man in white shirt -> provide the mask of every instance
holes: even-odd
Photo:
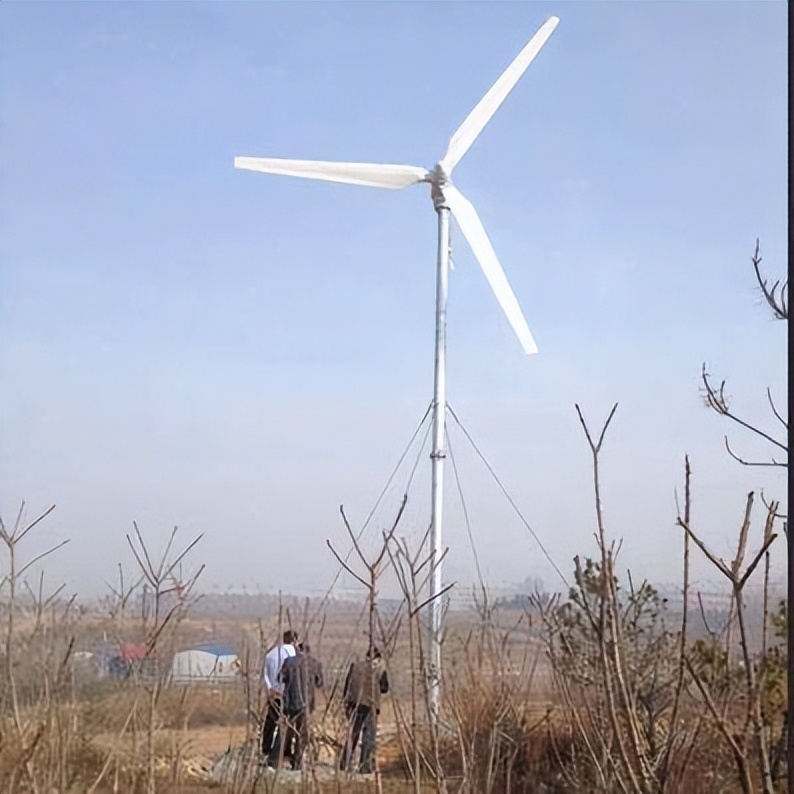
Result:
[[[283,691],[283,684],[280,680],[281,667],[285,659],[296,655],[295,646],[298,639],[296,632],[289,630],[284,632],[282,642],[266,653],[263,672],[263,683],[267,700],[267,709],[264,722],[262,737],[262,752],[270,766],[274,767],[278,766],[278,758],[280,742],[274,741],[276,731],[279,726],[281,714],[281,703]]]

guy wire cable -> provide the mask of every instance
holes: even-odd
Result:
[[[485,585],[473,536],[469,515],[464,496],[455,459],[453,454],[450,436],[449,437],[448,428],[445,428],[447,447],[463,512],[465,524],[474,559],[478,582],[481,590],[485,592]]]
[[[463,426],[459,419],[451,407],[447,405],[448,410],[458,426],[494,479],[505,497],[535,541],[543,554],[566,586],[570,588],[570,585],[559,567],[554,561],[536,533],[525,518],[505,487],[501,482],[493,468],[473,440],[468,432]]]
[[[432,402],[428,407],[393,470],[364,523],[356,536],[356,540],[360,539],[403,462],[421,429],[430,414],[432,406]],[[309,623],[307,628],[311,626],[327,603],[343,569],[339,568]],[[418,463],[430,426],[427,430],[409,478],[406,488],[406,495]],[[346,563],[354,550],[352,544],[343,559]]]

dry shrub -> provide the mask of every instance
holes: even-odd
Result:
[[[573,755],[570,731],[548,719],[541,705],[534,701],[517,702],[495,701],[479,692],[466,689],[458,692],[467,702],[467,709],[457,712],[457,736],[449,735],[441,742],[441,758],[448,782],[454,790],[500,794],[504,792],[536,792],[541,785],[558,792],[568,791],[562,785],[559,766]]]
[[[444,768],[448,776],[460,775],[462,790],[484,794],[494,792],[532,790],[538,781],[553,779],[554,753],[550,740],[549,705],[538,698],[534,690],[535,675],[542,650],[527,637],[528,616],[523,613],[512,626],[500,627],[495,608],[490,607],[486,595],[479,605],[480,623],[462,639],[460,651],[450,655],[452,659],[446,678],[447,693],[444,705],[445,716],[451,727],[451,734],[443,739]]]

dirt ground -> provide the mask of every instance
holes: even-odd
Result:
[[[155,764],[160,773],[184,782],[197,791],[212,784],[213,769],[227,750],[237,750],[245,744],[248,732],[244,725],[224,726],[214,726],[194,727],[187,730],[163,729],[158,730],[156,736],[157,755]],[[400,748],[393,716],[388,709],[378,727],[378,761],[382,768],[393,768],[400,757]],[[121,738],[116,734],[108,732],[94,737],[93,743],[102,753],[114,752],[122,757],[133,758],[133,739],[128,735]],[[336,763],[336,752],[327,745],[321,745],[317,761],[324,771],[329,777]],[[294,782],[291,775],[284,775],[284,783]]]

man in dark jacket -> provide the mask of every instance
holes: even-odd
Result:
[[[308,743],[309,733],[309,716],[315,709],[315,690],[324,687],[321,663],[311,655],[309,645],[304,643],[297,646],[295,656],[285,660],[282,666],[280,676],[283,684],[282,709],[287,722],[287,728],[283,751],[286,756],[291,758],[292,768],[298,770],[301,766],[303,754]]]
[[[364,661],[356,661],[350,667],[344,684],[344,700],[345,710],[348,720],[348,730],[340,761],[342,770],[351,771],[352,759],[360,736],[361,740],[360,761],[358,771],[364,775],[372,772],[376,746],[377,716],[380,710],[380,695],[388,692],[389,688],[388,676],[378,648],[374,646]]]

